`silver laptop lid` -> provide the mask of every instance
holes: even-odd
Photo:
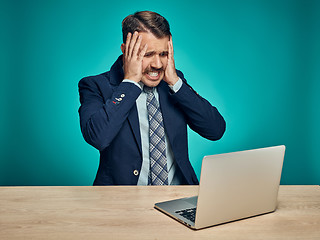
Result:
[[[205,156],[202,163],[201,175],[195,224],[195,228],[197,229],[248,217],[270,212],[275,211],[277,204],[277,198],[280,181],[283,162],[285,146],[280,146],[223,154],[209,156]]]

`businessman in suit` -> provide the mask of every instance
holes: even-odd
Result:
[[[215,107],[195,92],[187,83],[181,71],[175,69],[172,39],[169,25],[166,19],[157,13],[148,11],[142,11],[126,17],[122,22],[123,40],[121,47],[122,54],[115,62],[109,71],[96,76],[86,77],[79,82],[80,106],[79,110],[81,130],[85,140],[100,151],[100,162],[94,185],[161,185],[198,184],[198,180],[190,163],[188,155],[187,126],[205,138],[211,140],[218,140],[223,136],[226,124],[223,118]]]

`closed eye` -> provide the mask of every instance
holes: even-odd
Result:
[[[156,53],[154,52],[148,52],[146,53],[145,53],[144,57],[150,57],[154,55]]]
[[[168,52],[167,51],[160,53],[161,58],[162,57],[164,57],[168,56]]]
[[[145,53],[144,57],[151,57],[155,55],[157,53],[153,51],[151,52],[149,52]],[[168,52],[166,51],[162,52],[158,55],[161,57],[167,57],[168,56]]]

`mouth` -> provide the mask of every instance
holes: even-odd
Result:
[[[161,73],[161,71],[148,71],[150,72],[146,72],[146,74],[145,74],[148,79],[153,80],[159,80]]]

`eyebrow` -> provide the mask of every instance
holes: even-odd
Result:
[[[147,52],[144,54],[153,55],[157,52],[153,51],[148,51],[150,52]]]
[[[148,55],[152,55],[156,54],[156,51],[150,51],[148,52],[144,53]],[[161,51],[159,54],[165,53],[168,54],[168,51]]]

